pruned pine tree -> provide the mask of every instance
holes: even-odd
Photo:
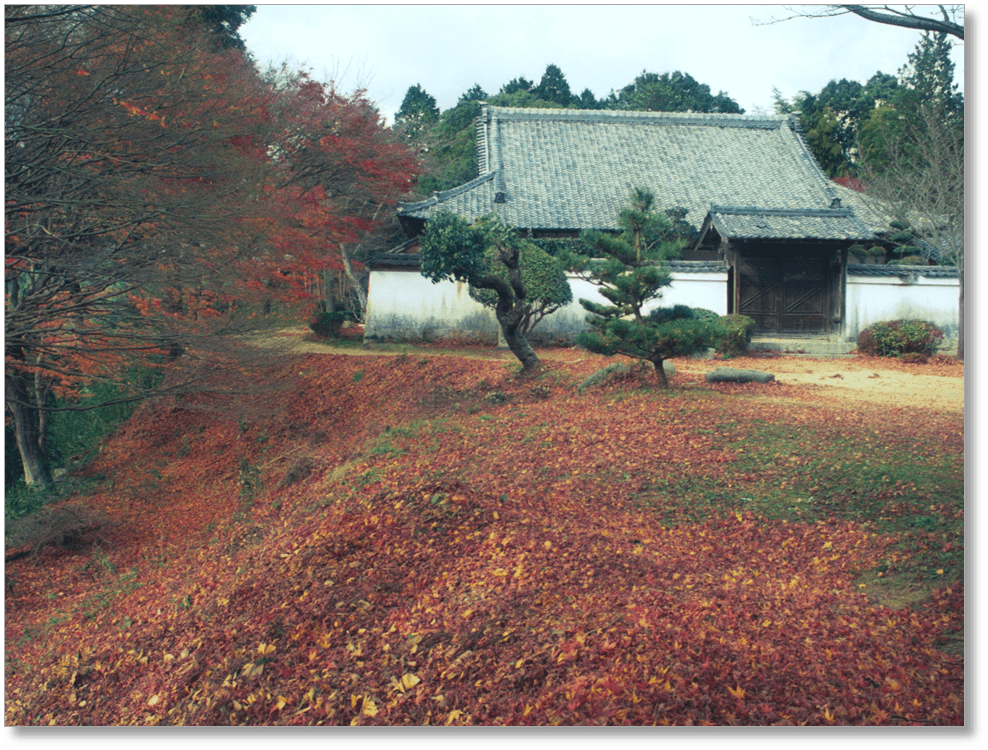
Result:
[[[697,318],[693,309],[686,306],[660,307],[645,311],[646,304],[661,297],[662,289],[671,283],[671,276],[662,261],[679,256],[685,241],[672,217],[654,212],[654,196],[647,190],[638,187],[633,193],[631,206],[621,211],[619,221],[623,231],[617,236],[600,232],[584,232],[582,238],[595,252],[596,258],[570,256],[567,261],[571,268],[600,287],[600,293],[610,304],[602,304],[581,298],[580,303],[589,313],[587,321],[593,329],[579,335],[577,343],[591,351],[609,356],[619,354],[653,363],[660,388],[670,387],[663,366],[664,359],[687,355],[713,344],[717,329],[716,322]]]
[[[440,212],[429,220],[421,237],[421,251],[422,274],[435,283],[445,280],[467,282],[473,290],[491,290],[496,295],[495,314],[508,347],[521,363],[526,372],[539,366],[539,359],[525,337],[525,326],[531,317],[530,296],[523,279],[522,255],[525,244],[518,232],[493,214],[482,218],[472,226],[463,218],[449,212]]]
[[[520,265],[521,279],[526,292],[526,307],[520,326],[521,333],[527,337],[544,318],[572,302],[572,291],[564,270],[554,257],[531,242],[523,240],[520,247]],[[490,275],[509,281],[508,269],[501,261],[497,250],[491,246],[485,253],[485,261]],[[496,290],[471,286],[469,290],[470,297],[491,309],[496,309],[499,298]]]

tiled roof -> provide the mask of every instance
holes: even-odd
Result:
[[[390,252],[373,256],[367,260],[368,267],[381,269],[390,268],[419,269],[421,261],[420,253],[396,250]],[[728,273],[728,264],[724,261],[699,261],[669,260],[662,263],[670,272],[699,274],[714,273]]]
[[[847,276],[895,277],[919,275],[931,278],[956,278],[958,274],[958,268],[949,266],[907,265],[887,265],[847,264]]]
[[[714,261],[697,261],[675,260],[667,260],[662,262],[662,265],[672,272],[689,273],[726,273],[729,271],[727,262],[722,260]]]
[[[849,208],[817,209],[764,209],[711,206],[710,219],[720,235],[736,239],[799,239],[804,238],[842,240],[856,240],[873,239],[873,233],[857,219]]]
[[[857,218],[875,234],[889,233],[889,223],[895,218],[889,210],[879,202],[863,193],[846,187],[835,182],[833,188],[843,205],[852,208]]]
[[[525,109],[485,106],[478,122],[478,162],[485,172],[472,182],[399,209],[399,216],[426,219],[443,208],[472,221],[492,211],[517,228],[550,230],[617,229],[617,213],[628,205],[633,187],[646,187],[655,194],[658,208],[684,207],[689,222],[699,229],[712,204],[802,212],[830,208],[838,194],[806,148],[794,117],[584,110]],[[787,237],[840,238],[860,235],[861,225],[840,216],[802,218],[795,214],[775,217]]]

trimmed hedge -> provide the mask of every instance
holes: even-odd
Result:
[[[722,316],[718,313],[704,308],[692,308],[694,317],[698,320],[715,323],[718,329],[714,344],[716,353],[722,357],[727,359],[746,354],[749,348],[755,325],[753,320],[746,316],[737,314]]]
[[[944,338],[943,331],[931,322],[913,319],[901,319],[876,323],[860,332],[857,339],[857,351],[862,354],[873,356],[898,357],[903,354],[918,353],[927,357],[933,355],[939,342]]]
[[[748,350],[755,326],[754,320],[747,316],[735,314],[720,317],[722,333],[718,336],[715,349],[720,356],[727,359],[746,354]]]

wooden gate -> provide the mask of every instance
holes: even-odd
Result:
[[[738,262],[739,286],[737,312],[752,318],[759,333],[793,334],[819,334],[827,332],[830,306],[827,259],[816,257],[803,258],[755,257],[741,257]]]

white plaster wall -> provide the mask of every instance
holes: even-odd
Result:
[[[416,271],[375,270],[370,275],[365,334],[366,339],[434,339],[455,333],[461,335],[497,340],[498,326],[493,311],[485,308],[469,296],[467,285],[445,281],[435,285]],[[645,305],[646,312],[654,307],[681,304],[708,309],[723,315],[727,310],[727,273],[688,274],[676,272],[672,274],[672,284],[664,288],[662,297]],[[578,277],[569,276],[573,299],[570,305],[548,316],[539,323],[530,338],[534,341],[571,337],[588,327],[585,321],[587,313],[579,303],[581,298],[605,304],[598,287]]]
[[[498,327],[494,313],[470,297],[467,284],[447,281],[434,284],[416,271],[388,270],[373,270],[370,275],[365,330],[365,339],[433,340],[452,334],[481,337],[496,343]]]
[[[899,277],[854,276],[849,274],[847,280],[846,314],[847,318],[844,334],[847,341],[855,341],[860,331],[875,323],[905,318],[926,320],[935,324],[945,331],[945,338],[957,338],[959,282],[957,278],[933,278],[917,275],[914,283],[906,283]]]
[[[646,306],[646,311],[653,306],[669,307],[679,304],[710,310],[721,315],[727,315],[728,289],[728,273],[699,273],[695,274],[672,272],[672,286],[664,287],[661,299]]]
[[[672,274],[672,285],[663,288],[661,297],[646,304],[644,308],[645,312],[657,307],[669,307],[679,304],[708,309],[726,316],[727,306],[727,273],[712,273],[692,274],[676,272]],[[553,313],[538,324],[533,339],[569,336],[588,328],[585,321],[587,313],[578,300],[583,299],[602,304],[609,304],[599,291],[599,287],[579,277],[568,275],[574,300],[566,307]]]

